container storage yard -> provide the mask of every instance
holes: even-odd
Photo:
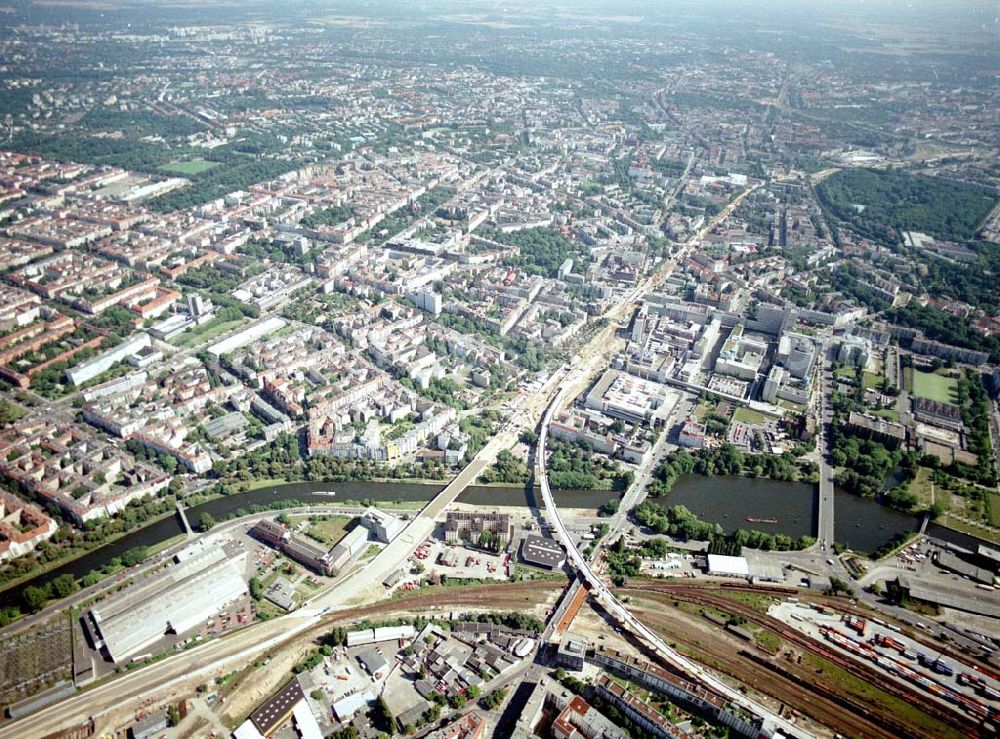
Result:
[[[825,642],[833,649],[854,659],[872,664],[892,679],[929,694],[941,702],[982,720],[1000,717],[1000,676],[985,667],[960,661],[951,654],[944,654],[940,645],[929,644],[913,638],[888,623],[803,602],[784,601],[770,608],[769,613],[807,635]]]

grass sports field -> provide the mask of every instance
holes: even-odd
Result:
[[[916,396],[947,403],[956,403],[957,380],[934,373],[913,371],[913,392]]]
[[[164,172],[184,176],[197,175],[218,166],[217,162],[210,161],[202,159],[195,159],[187,161],[172,162],[162,166],[159,169]]]

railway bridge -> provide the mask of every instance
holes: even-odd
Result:
[[[570,372],[546,410],[541,423],[538,444],[539,452],[539,481],[543,500],[550,526],[567,552],[567,562],[589,586],[590,593],[600,601],[603,607],[625,627],[644,641],[664,661],[760,719],[762,733],[769,736],[781,735],[793,737],[811,736],[772,711],[727,685],[698,664],[669,647],[661,638],[637,619],[596,575],[571,538],[560,517],[547,479],[545,449],[551,420],[567,399],[568,392],[576,383],[569,378],[579,372],[580,368]]]

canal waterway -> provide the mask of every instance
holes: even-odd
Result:
[[[683,505],[704,521],[720,524],[727,533],[740,528],[753,529],[775,534],[782,533],[790,536],[815,535],[815,524],[817,515],[815,486],[807,483],[731,476],[684,475],[679,478],[668,495],[657,501],[664,505]],[[870,553],[898,534],[915,529],[920,523],[915,516],[894,510],[870,500],[836,489],[835,510],[835,539],[860,552]],[[747,518],[775,519],[775,523],[747,520]]]
[[[443,484],[360,482],[303,482],[275,485],[213,499],[185,510],[189,523],[195,527],[204,512],[221,521],[244,511],[249,514],[254,506],[264,506],[285,500],[297,500],[309,505],[342,504],[346,501],[411,502],[417,507],[434,497],[442,488]],[[65,573],[79,579],[93,570],[99,570],[115,558],[136,547],[151,547],[185,532],[178,516],[174,515],[152,522],[78,558],[0,593],[0,609],[23,605],[22,591],[32,585],[41,585]],[[519,506],[534,505],[529,491],[522,487],[471,486],[460,494],[458,501],[478,505]],[[618,495],[609,491],[561,491],[559,495],[560,505],[566,507],[595,508]],[[335,496],[321,494],[335,491]]]
[[[752,528],[771,533],[783,533],[794,537],[814,534],[816,514],[814,485],[743,477],[685,475],[678,479],[669,495],[656,501],[664,505],[684,505],[702,520],[720,524],[727,533],[739,528]],[[234,517],[240,509],[248,513],[254,505],[267,505],[287,499],[315,505],[343,504],[346,500],[425,503],[444,487],[438,484],[362,482],[304,482],[276,485],[214,499],[186,510],[188,519],[195,527],[202,513],[209,513],[218,520]],[[896,535],[919,527],[917,518],[840,490],[836,492],[836,540],[860,552],[871,552]],[[22,591],[30,585],[39,585],[67,573],[79,578],[102,567],[130,549],[141,546],[152,547],[183,532],[178,516],[172,516],[153,522],[79,558],[0,593],[0,608],[22,605]],[[523,487],[471,486],[461,493],[457,501],[477,505],[517,506],[540,505],[540,496]],[[563,508],[594,509],[620,495],[607,490],[556,491],[556,503]],[[931,523],[927,533],[959,545],[974,548],[978,540]],[[778,519],[776,523],[746,522],[747,517]],[[319,495],[334,490],[335,496]]]

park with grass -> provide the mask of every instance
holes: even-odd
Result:
[[[184,161],[176,161],[165,164],[159,167],[160,171],[169,174],[184,176],[192,176],[197,175],[217,167],[219,163],[212,161],[198,158]]]
[[[297,528],[305,521],[309,522],[304,533],[311,538],[323,544],[332,545],[336,543],[345,535],[353,520],[352,517],[331,515],[314,515],[304,516],[288,516],[284,519],[290,527]]]
[[[956,378],[945,376],[937,373],[912,370],[911,391],[915,396],[944,403],[957,404],[958,400],[957,390],[958,382]]]
[[[735,422],[744,423],[750,425],[763,425],[769,421],[774,421],[776,419],[758,411],[742,406],[735,409],[732,419]]]

